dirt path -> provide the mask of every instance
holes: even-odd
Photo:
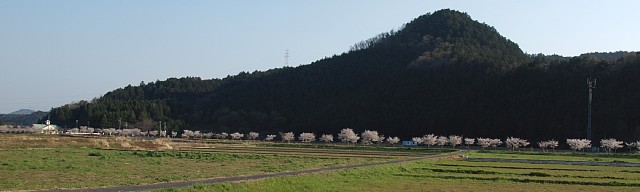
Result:
[[[363,167],[378,165],[399,163],[419,160],[437,158],[447,157],[464,154],[464,150],[450,153],[431,155],[420,157],[394,160],[382,162],[340,166],[319,168],[302,170],[273,173],[267,173],[251,175],[204,179],[200,180],[182,181],[162,183],[150,184],[146,185],[126,186],[95,188],[71,189],[49,190],[44,191],[63,192],[87,191],[104,192],[134,191],[154,190],[155,189],[187,187],[196,184],[211,184],[224,182],[228,182],[250,180],[281,176],[288,176],[315,173],[326,171],[330,171],[343,169]]]

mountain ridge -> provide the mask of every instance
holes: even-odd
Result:
[[[9,113],[9,115],[28,115],[33,113],[36,112],[36,111],[28,109],[22,109]]]
[[[118,127],[118,119],[144,129],[155,129],[158,121],[167,122],[170,130],[194,129],[217,132],[248,132],[275,133],[283,131],[326,133],[336,133],[340,128],[351,127],[357,131],[376,130],[384,134],[406,138],[429,133],[444,134],[460,134],[471,137],[498,137],[517,136],[535,140],[551,138],[559,139],[583,137],[586,124],[584,79],[591,76],[599,77],[599,85],[607,84],[596,92],[594,106],[608,105],[602,108],[594,107],[594,135],[607,135],[623,139],[640,137],[639,124],[632,119],[640,119],[640,111],[626,106],[637,106],[633,96],[640,93],[632,88],[640,79],[632,74],[640,71],[639,53],[622,53],[622,58],[615,60],[600,60],[596,57],[575,57],[561,60],[541,55],[526,55],[517,44],[500,35],[494,28],[474,20],[465,13],[446,9],[418,17],[399,30],[385,33],[356,44],[350,51],[297,67],[286,67],[250,73],[245,72],[222,79],[203,80],[197,77],[175,78],[127,87],[108,92],[103,97],[90,102],[84,101],[55,108],[50,112],[53,123],[70,127],[78,120],[102,127]],[[614,127],[607,129],[599,129],[595,127]]]

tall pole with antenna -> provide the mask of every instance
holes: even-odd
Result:
[[[588,114],[587,133],[587,139],[591,140],[592,132],[592,91],[595,87],[596,89],[596,79],[594,78],[593,80],[590,78],[587,79],[587,84],[589,89],[588,94]]]

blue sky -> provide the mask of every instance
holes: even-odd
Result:
[[[260,1],[236,0],[199,1],[123,0],[97,1],[73,0],[41,1],[21,0],[1,0],[0,5],[0,113],[7,113],[23,108],[45,110],[75,101],[92,99],[116,88],[173,77],[196,76],[207,79],[223,77],[245,71],[264,70],[283,66],[285,50],[290,51],[289,66],[295,66],[347,51],[351,45],[380,33],[395,29],[421,15],[441,9],[448,8],[466,12],[474,19],[492,25],[504,36],[519,44],[522,49],[529,53],[559,54],[573,56],[588,52],[631,51],[640,51],[640,26],[637,21],[640,16],[639,1],[457,1],[325,0],[321,1],[293,0]]]

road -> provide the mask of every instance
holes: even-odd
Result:
[[[273,173],[267,173],[251,175],[203,179],[199,180],[181,181],[161,183],[141,185],[129,186],[104,187],[100,188],[65,189],[47,190],[43,191],[64,192],[76,192],[80,191],[95,192],[109,192],[132,191],[140,191],[167,188],[172,188],[187,187],[196,184],[212,184],[216,183],[240,181],[260,179],[281,176],[288,176],[305,174],[344,169],[364,167],[387,164],[391,164],[414,161],[427,159],[447,157],[464,154],[464,150],[450,153],[431,155],[420,157],[402,159],[380,162],[340,166],[319,168]]]

